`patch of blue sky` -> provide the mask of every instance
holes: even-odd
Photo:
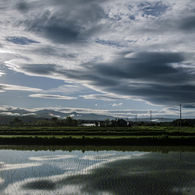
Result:
[[[143,15],[141,16],[147,15],[151,15],[157,17],[165,13],[169,7],[166,5],[165,5],[160,2],[153,3],[145,2],[146,3],[142,3],[137,6],[143,11]]]
[[[95,42],[99,44],[110,46],[113,46],[119,48],[124,47],[124,46],[116,42],[107,40],[96,39]]]
[[[122,20],[122,19],[121,15],[123,15],[125,14],[120,13],[122,14],[120,15],[118,15],[116,14],[111,16],[108,14],[105,15],[105,18],[114,20],[118,21]]]
[[[66,83],[62,80],[59,80],[45,77],[33,76],[29,76],[19,72],[14,72],[14,71],[9,69],[5,69],[5,73],[7,74],[1,76],[0,79],[0,83],[5,84],[16,85],[32,87],[39,88],[45,90],[52,89],[50,88],[55,88],[59,86],[63,85]]]
[[[6,41],[9,41],[15,44],[24,45],[28,45],[34,43],[39,43],[39,42],[29,39],[25,37],[16,37],[12,36],[14,37],[8,37],[7,36]]]

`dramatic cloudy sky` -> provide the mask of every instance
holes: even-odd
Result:
[[[7,111],[12,108],[25,109],[43,109],[47,108],[58,109],[63,109],[67,108],[75,110],[81,109],[83,111],[116,115],[123,112],[125,116],[131,116],[142,113],[148,114],[150,110],[162,117],[171,116],[179,117],[179,104],[182,103],[185,118],[195,116],[194,108],[195,102],[195,0],[189,0],[106,0],[0,0],[0,90],[1,94],[0,99],[1,110]]]

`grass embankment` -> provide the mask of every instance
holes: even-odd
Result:
[[[42,150],[49,151],[47,150],[54,151],[59,150],[63,151],[67,151],[71,152],[77,150],[79,150],[83,152],[83,153],[86,151],[111,151],[109,150],[118,151],[123,151],[121,152],[130,151],[150,152],[159,152],[163,153],[174,152],[195,152],[195,150],[194,146],[127,146],[119,146],[115,145],[109,146],[103,146],[85,145],[83,146],[73,145],[29,145],[0,145],[0,150],[21,150],[25,151],[29,150],[38,151]]]
[[[134,146],[138,145],[147,146],[151,145],[164,146],[164,145],[171,146],[179,145],[183,146],[187,145],[194,146],[195,144],[195,128],[189,127],[178,128],[178,127],[138,127],[48,127],[26,126],[18,127],[2,126],[0,129],[0,144],[3,145],[16,145],[20,144],[25,145],[76,145],[80,146],[85,145],[94,145],[98,146],[105,145],[120,145],[127,146],[129,145]]]

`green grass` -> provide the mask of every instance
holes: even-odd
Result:
[[[176,133],[179,134],[184,133],[188,133],[192,134],[195,133],[195,129],[184,129],[180,130],[176,128],[169,129],[165,129],[160,127],[153,128],[149,127],[134,127],[130,128],[124,127],[77,127],[38,127],[35,126],[31,127],[1,127],[0,130],[0,134],[27,134],[54,134],[136,134],[140,135],[145,134],[163,134],[167,133],[172,134]]]
[[[46,144],[76,144],[78,143],[79,145],[88,144],[86,145],[93,144],[102,144],[117,144],[118,140],[122,145],[131,145],[136,144],[147,145],[151,143],[151,145],[166,144],[173,144],[189,145],[187,144],[193,145],[195,142],[195,128],[189,127],[177,128],[179,127],[161,127],[155,126],[151,127],[149,126],[123,127],[51,127],[23,126],[19,127],[13,126],[0,126],[0,144],[10,144],[12,139],[18,145],[20,141],[24,144],[28,144],[27,140],[29,140],[31,144],[41,144],[41,141]]]

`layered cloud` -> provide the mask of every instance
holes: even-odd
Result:
[[[41,98],[54,99],[64,99],[68,100],[73,99],[78,99],[75,97],[63,96],[59,95],[45,94],[32,94],[28,96],[31,97]]]
[[[40,92],[41,90],[41,89],[29,87],[23,86],[14,85],[4,84],[0,84],[0,92],[3,92],[8,90],[19,91],[23,91],[36,92]]]
[[[153,105],[176,105],[180,103],[188,103],[188,107],[193,107],[195,96],[194,89],[195,91],[195,60],[194,56],[195,2],[191,0],[162,0],[158,1],[152,0],[147,1],[141,0],[124,0],[120,1],[112,0],[87,0],[83,1],[75,0],[62,1],[58,0],[32,1],[9,0],[0,4],[1,16],[0,20],[2,29],[0,39],[1,43],[0,48],[0,61],[10,69],[17,72],[26,74],[24,75],[45,77],[56,79],[82,86],[81,89],[91,89],[83,94],[76,89],[77,94],[85,99],[106,100],[115,100],[128,99],[141,100]],[[45,93],[37,94],[31,94],[30,97],[34,97],[54,99],[76,99],[76,97],[70,97],[62,95],[50,94],[48,89],[49,96]],[[8,90],[15,90],[13,86],[5,85],[0,87],[1,91]],[[28,90],[28,88],[20,87],[20,90]],[[38,92],[38,88],[34,91]]]
[[[124,99],[130,99],[130,97],[128,96],[119,96],[112,94],[91,94],[89,95],[81,95],[79,96],[84,98],[85,99],[102,100],[105,101],[112,101]]]

